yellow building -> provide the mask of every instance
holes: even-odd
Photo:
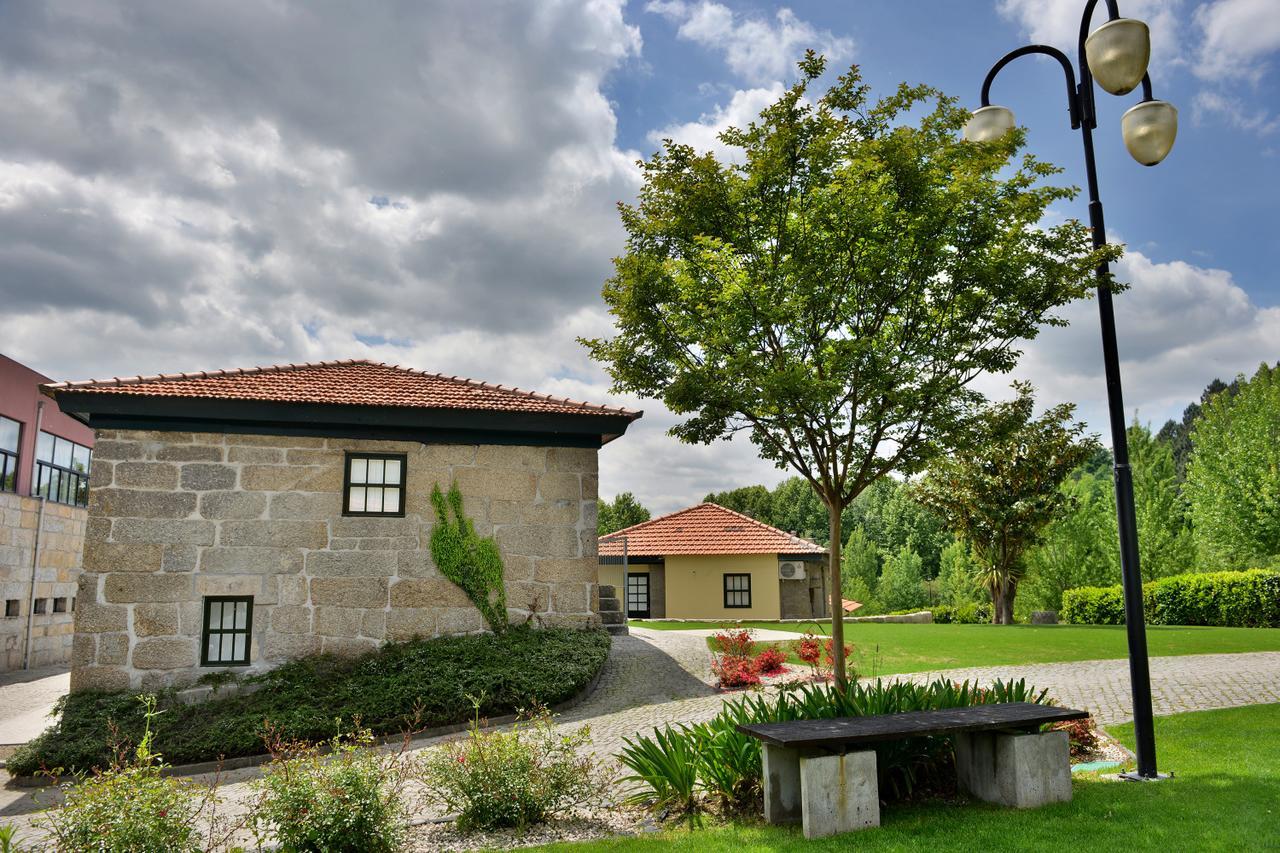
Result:
[[[599,538],[599,582],[626,591],[626,608],[630,618],[715,619],[801,619],[829,617],[829,595],[826,548],[713,503],[702,503]]]

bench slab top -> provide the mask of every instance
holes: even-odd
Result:
[[[788,721],[737,726],[738,730],[771,745],[790,748],[847,746],[923,736],[934,736],[986,730],[1015,729],[1031,730],[1042,724],[1081,719],[1090,716],[1086,711],[1029,703],[1000,703],[974,706],[873,716]]]

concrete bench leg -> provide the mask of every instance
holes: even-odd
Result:
[[[874,750],[853,753],[800,758],[799,769],[804,837],[812,839],[880,825],[876,756]]]
[[[763,743],[762,748],[764,809],[766,822],[772,824],[798,823],[801,819],[801,788],[799,751]]]
[[[1050,803],[1071,801],[1072,796],[1068,736],[1065,732],[1014,734],[979,732],[955,735],[956,765],[959,787],[962,792],[983,800],[1017,808],[1032,808]]]

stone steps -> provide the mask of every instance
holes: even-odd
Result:
[[[603,625],[608,632],[613,635],[627,635],[629,631],[621,607],[620,601],[617,596],[616,589],[613,585],[600,585],[598,592],[598,611]]]

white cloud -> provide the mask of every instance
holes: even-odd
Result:
[[[1247,104],[1242,98],[1209,90],[1205,90],[1197,93],[1193,101],[1193,116],[1197,124],[1212,126],[1219,118],[1225,120],[1229,126],[1261,136],[1266,136],[1280,130],[1280,118],[1263,108]]]
[[[775,83],[770,87],[735,91],[728,103],[700,116],[698,120],[651,131],[647,137],[655,145],[668,138],[689,145],[699,152],[711,151],[723,162],[736,161],[740,156],[740,150],[724,145],[717,136],[728,127],[744,128],[758,119],[762,110],[779,99],[784,91],[782,83]]]
[[[1131,287],[1114,298],[1127,418],[1136,410],[1144,421],[1160,422],[1180,416],[1184,406],[1198,398],[1205,385],[1215,377],[1228,381],[1240,372],[1251,374],[1260,362],[1280,360],[1280,307],[1261,307],[1254,303],[1226,270],[1200,267],[1182,261],[1156,262],[1131,248],[1116,267],[1117,278]],[[1061,401],[1075,402],[1093,430],[1109,438],[1097,303],[1091,300],[1070,305],[1063,313],[1070,321],[1070,327],[1047,329],[1025,347],[1026,353],[1014,375],[1032,381],[1040,390],[1040,399],[1046,406]],[[980,388],[995,397],[1007,394],[1008,377],[984,377]]]
[[[1265,71],[1267,55],[1280,51],[1280,10],[1274,0],[1217,0],[1197,8],[1194,18],[1202,37],[1199,49],[1199,58],[1194,67],[1196,74],[1211,80],[1243,78],[1257,82]]]
[[[1020,25],[1033,42],[1048,44],[1063,49],[1075,64],[1083,6],[1081,0],[998,0],[997,7],[1000,14]],[[1184,64],[1180,18],[1181,0],[1124,0],[1121,11],[1124,17],[1140,19],[1148,23],[1151,33],[1153,78],[1163,68]],[[1094,12],[1089,31],[1105,23],[1107,17],[1105,4],[1099,3]]]
[[[811,48],[826,56],[830,62],[837,64],[852,57],[854,46],[852,38],[835,36],[830,30],[820,30],[800,19],[788,8],[779,8],[772,19],[741,14],[720,3],[703,0],[694,3],[681,0],[653,0],[645,8],[678,24],[678,36],[723,53],[730,69],[751,83],[762,84],[794,76],[796,62]]]

